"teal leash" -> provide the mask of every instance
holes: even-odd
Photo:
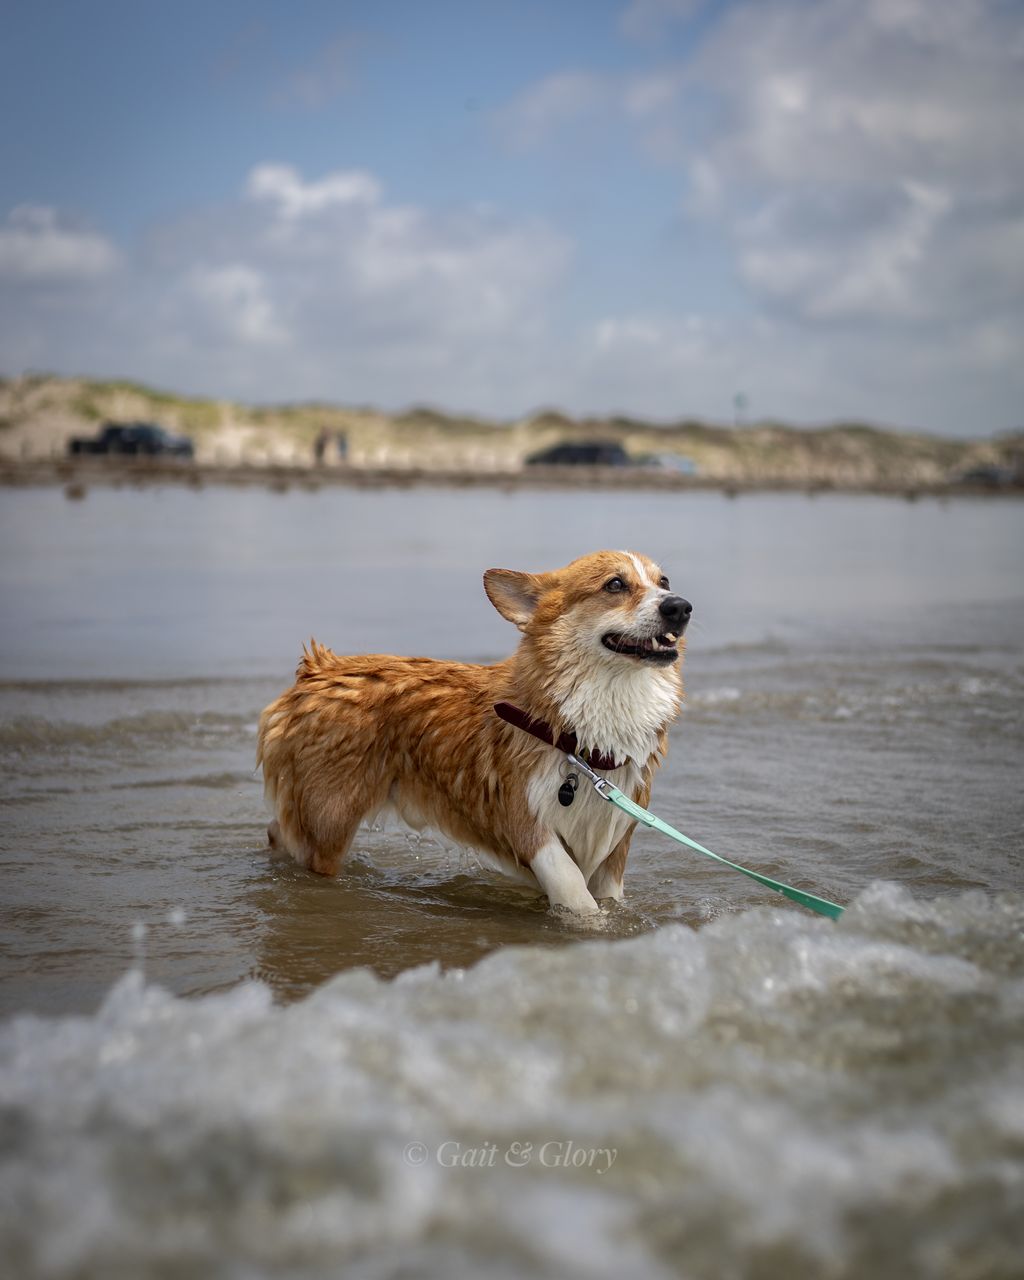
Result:
[[[704,855],[751,878],[768,888],[809,909],[832,919],[838,919],[845,911],[842,906],[822,897],[800,890],[722,857],[683,834],[667,823],[630,799],[607,779],[602,777],[574,754],[568,752],[567,757],[572,766],[587,777],[598,794],[635,820]]]

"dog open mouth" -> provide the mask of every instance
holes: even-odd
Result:
[[[678,658],[678,636],[672,633],[666,633],[645,637],[628,637],[619,633],[609,632],[602,636],[602,644],[612,652],[646,661],[668,663]]]

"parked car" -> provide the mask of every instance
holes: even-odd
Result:
[[[959,473],[955,478],[955,483],[969,487],[994,489],[1009,488],[1019,481],[1016,474],[1011,468],[991,464],[977,466],[965,472]]]
[[[72,455],[98,455],[167,456],[191,459],[194,455],[193,442],[187,436],[174,434],[159,425],[139,422],[127,423],[115,423],[109,422],[104,424],[97,437],[77,437],[70,440],[67,451]]]
[[[670,453],[643,454],[635,460],[636,465],[665,471],[687,476],[693,476],[697,474],[697,468],[695,462],[689,456]]]
[[[526,465],[532,466],[567,465],[594,466],[631,466],[631,460],[624,448],[616,442],[596,440],[577,442],[563,442],[529,455],[526,459]]]

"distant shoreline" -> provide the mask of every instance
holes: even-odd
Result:
[[[189,399],[130,383],[28,376],[0,381],[0,466],[5,484],[68,482],[67,466],[85,466],[89,454],[70,454],[75,441],[95,441],[108,425],[145,424],[190,439],[195,462],[187,478],[190,485],[260,483],[274,488],[335,484],[370,486],[432,485],[537,488],[752,491],[861,492],[905,494],[1006,493],[1024,487],[1024,431],[988,438],[955,439],[886,430],[856,422],[804,428],[768,421],[730,427],[691,419],[661,425],[620,416],[572,418],[551,409],[505,424],[420,407],[395,415],[368,408],[308,404],[262,408],[224,401]],[[142,477],[178,482],[179,474],[160,458],[115,460],[108,455],[99,470],[82,471],[96,483]],[[528,465],[553,450],[630,461],[623,467]]]
[[[194,489],[260,487],[276,492],[311,492],[332,488],[385,489],[423,487],[496,489],[502,491],[574,490],[609,491],[718,492],[731,497],[766,492],[806,494],[867,494],[908,499],[969,497],[1024,498],[1024,487],[995,487],[957,483],[838,483],[827,481],[735,481],[634,467],[533,467],[504,471],[476,471],[436,468],[387,468],[242,463],[214,464],[130,457],[70,459],[0,459],[0,486],[11,488],[63,487],[69,498],[84,497],[90,488],[146,487],[172,485]]]

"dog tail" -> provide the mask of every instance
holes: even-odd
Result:
[[[272,786],[273,773],[265,767],[267,763],[268,749],[276,735],[272,731],[284,717],[284,712],[281,706],[284,698],[279,698],[264,709],[259,717],[257,737],[256,758],[256,768],[264,767],[264,775],[265,791]]]
[[[263,766],[266,795],[273,802],[282,761],[280,749],[282,738],[292,717],[296,704],[301,698],[300,691],[293,687],[265,708],[259,717],[256,759],[257,767]],[[309,645],[304,647],[296,672],[297,681],[309,680],[322,673],[336,660],[336,656],[330,649],[311,638]]]
[[[302,655],[296,670],[296,679],[300,680],[314,677],[322,673],[336,657],[332,650],[311,638],[308,646],[304,645]]]

